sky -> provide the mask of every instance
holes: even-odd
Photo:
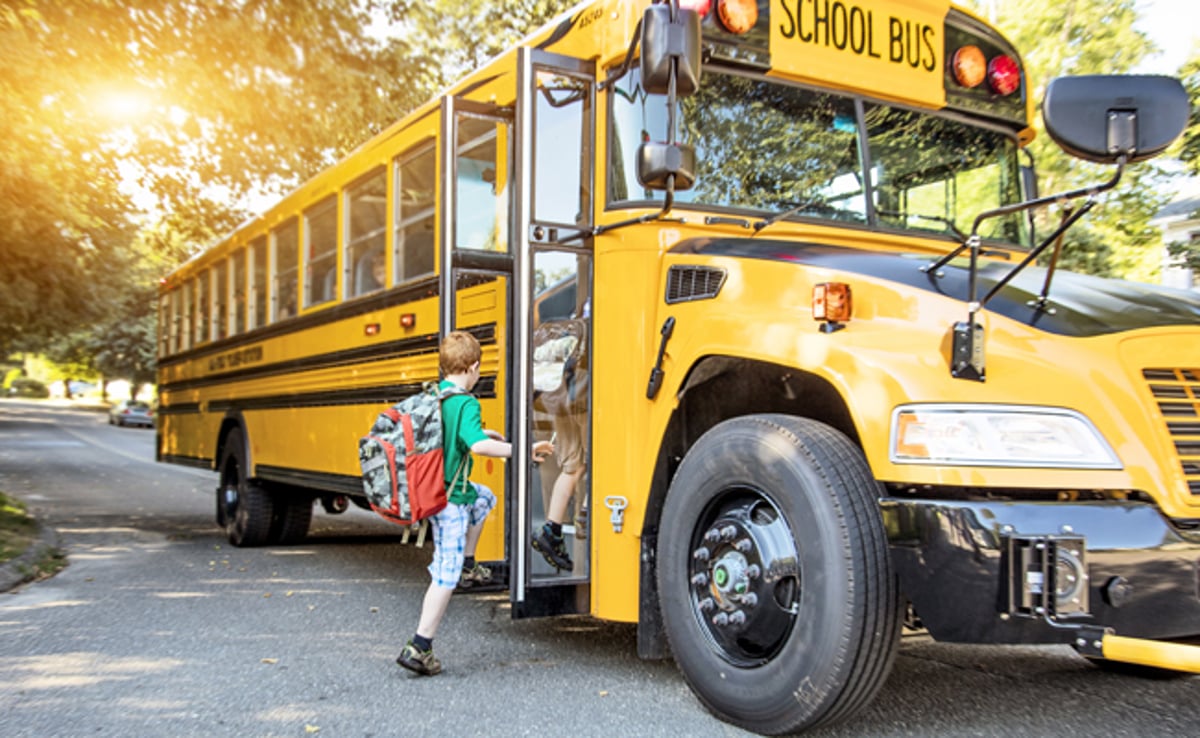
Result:
[[[1200,25],[1191,20],[1197,0],[1139,0],[1137,4],[1141,17],[1138,28],[1152,38],[1161,49],[1160,53],[1146,60],[1136,71],[1140,73],[1175,75],[1196,42],[1200,42]]]

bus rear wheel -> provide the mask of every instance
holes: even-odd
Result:
[[[241,429],[233,429],[227,436],[220,466],[220,483],[217,490],[217,523],[223,528],[230,543],[239,547],[250,547],[263,545],[269,541],[275,516],[274,501],[271,495],[256,483],[248,479],[243,435]]]
[[[757,733],[788,733],[842,720],[869,703],[887,678],[898,643],[901,607],[878,506],[879,489],[859,449],[845,436],[823,424],[787,415],[756,415],[724,421],[706,433],[684,457],[671,486],[661,520],[657,566],[660,605],[667,637],[677,664],[699,699],[719,717]]]

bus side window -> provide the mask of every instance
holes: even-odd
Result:
[[[267,324],[267,267],[268,263],[267,240],[264,236],[251,242],[250,249],[252,254],[251,258],[253,265],[251,293],[251,300],[253,308],[250,314],[250,321],[249,328],[257,328]]]
[[[217,342],[229,334],[229,265],[223,261],[218,261],[213,267],[213,340]]]
[[[436,164],[433,143],[425,143],[397,159],[395,170],[395,208],[394,261],[397,280],[402,282],[433,273],[435,268],[434,207]]]
[[[243,333],[246,329],[246,248],[241,248],[233,254],[231,261],[231,324],[230,331],[231,335]]]
[[[337,215],[336,198],[331,196],[305,213],[305,282],[304,307],[310,307],[334,300],[336,296]]]
[[[345,220],[347,224],[344,285],[348,297],[360,296],[384,288],[388,283],[384,256],[386,236],[386,171],[380,168],[350,188],[346,192],[345,211]]]
[[[273,321],[283,320],[296,314],[296,304],[298,271],[297,267],[298,227],[297,219],[293,218],[272,232],[273,248],[273,257],[272,270],[274,283],[273,300]]]
[[[194,344],[198,345],[210,341],[210,320],[211,290],[209,273],[206,269],[200,273],[196,282],[197,297],[196,302],[196,313]]]

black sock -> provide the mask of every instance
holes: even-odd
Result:
[[[560,538],[562,535],[562,525],[563,524],[548,520],[546,523],[547,528],[552,535],[556,538]]]
[[[474,568],[476,561],[474,556],[468,556],[464,558],[464,562],[463,569],[468,571]]]
[[[423,637],[419,634],[414,634],[412,641],[413,644],[419,651],[426,652],[430,651],[432,647],[432,639]]]

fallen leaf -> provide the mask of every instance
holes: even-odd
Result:
[[[265,593],[264,593],[263,597],[265,598],[269,598],[271,597],[271,593],[269,592]]]
[[[320,731],[320,727],[312,725],[306,724],[305,727],[305,732],[311,734],[316,733]]]
[[[260,663],[267,664],[275,664],[279,662],[277,658],[262,658]]]
[[[285,597],[292,597],[294,593],[293,591],[288,591],[285,593]]]
[[[369,610],[370,613],[377,613],[379,612],[379,608],[377,607],[370,607]]]
[[[609,692],[606,690],[600,690],[599,692],[599,696],[603,697],[608,696]]]

